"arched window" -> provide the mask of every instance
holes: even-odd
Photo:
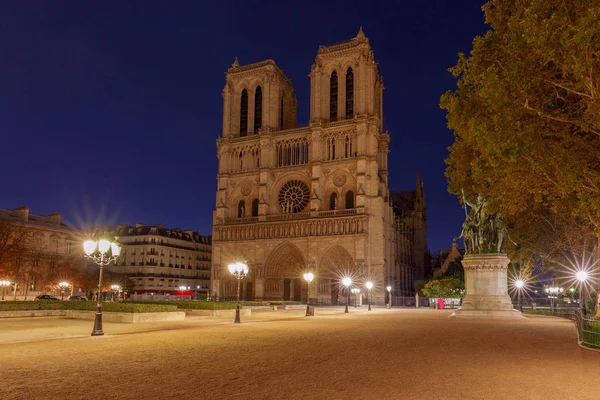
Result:
[[[345,208],[348,209],[353,209],[354,207],[354,194],[352,191],[348,191],[345,196]]]
[[[329,209],[331,210],[335,210],[337,205],[337,195],[336,193],[332,193],[330,194],[329,203]]]
[[[240,118],[240,136],[246,136],[248,129],[248,94],[246,89],[244,89],[241,95]]]
[[[245,217],[245,204],[244,200],[241,200],[238,204],[238,218],[242,218]]]
[[[353,71],[351,67],[349,67],[346,74],[346,118],[353,118],[354,111],[353,108]]]
[[[333,71],[331,75],[330,82],[330,121],[334,121],[337,120],[338,100],[338,79],[336,71]]]
[[[254,217],[258,216],[259,202],[259,200],[258,199],[254,199],[252,202],[252,216]]]
[[[254,122],[254,133],[257,134],[259,129],[262,127],[262,90],[260,86],[259,85],[256,89],[255,95],[255,99]]]

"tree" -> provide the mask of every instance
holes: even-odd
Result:
[[[462,297],[464,292],[464,282],[459,279],[455,278],[443,278],[441,279],[435,279],[430,281],[423,286],[422,291],[426,297],[435,298],[453,298]]]
[[[448,127],[454,131],[456,141],[449,149],[446,174],[449,180],[449,192],[459,196],[462,188],[469,194],[481,193],[489,202],[492,211],[501,211],[511,226],[511,234],[519,246],[512,251],[547,255],[559,245],[564,250],[565,241],[571,241],[570,245],[583,247],[591,242],[582,239],[600,232],[600,2],[587,0],[491,0],[483,8],[490,29],[484,36],[475,38],[470,56],[459,54],[458,64],[450,70],[458,78],[457,89],[442,96],[441,107],[447,111]]]

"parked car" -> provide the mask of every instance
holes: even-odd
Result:
[[[75,296],[69,296],[67,299],[67,300],[72,301],[87,301],[89,300],[85,297],[83,296],[79,296],[73,295]]]
[[[49,295],[40,295],[36,297],[35,296],[35,300],[47,300],[58,301],[59,299],[53,296]]]

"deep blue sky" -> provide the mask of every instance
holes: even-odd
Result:
[[[253,1],[30,1],[4,3],[0,18],[0,168],[3,180],[0,208],[13,208],[27,204],[33,214],[62,213],[66,222],[78,225],[94,223],[161,223],[210,235],[216,186],[216,139],[221,131],[223,75],[237,55],[242,65],[272,57],[292,80],[299,100],[298,123],[307,122],[309,105],[309,72],[319,46],[352,38],[362,24],[384,78],[384,122],[391,135],[390,184],[392,190],[414,190],[416,173],[424,177],[427,203],[429,246],[433,251],[450,246],[452,238],[459,235],[464,214],[456,198],[447,194],[444,159],[453,138],[446,126],[445,113],[438,107],[440,95],[456,85],[447,69],[456,63],[458,51],[469,52],[474,37],[485,32],[481,7],[484,1],[468,0],[386,1],[361,2],[341,1],[267,2]]]

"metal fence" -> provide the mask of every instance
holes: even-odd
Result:
[[[569,319],[574,321],[577,327],[579,335],[579,342],[583,345],[594,348],[600,348],[600,320],[592,316],[585,315],[581,308],[571,307],[556,307],[551,309],[551,314],[557,316]]]

